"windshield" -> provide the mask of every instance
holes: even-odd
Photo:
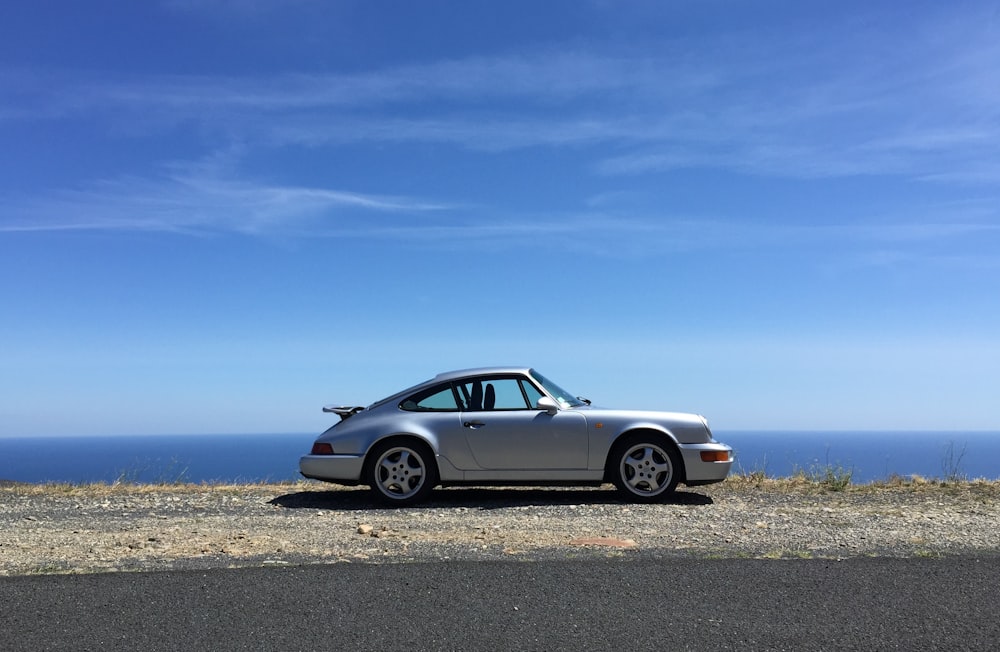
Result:
[[[587,404],[571,393],[565,390],[533,369],[530,372],[531,376],[542,385],[545,390],[564,407],[577,407]]]

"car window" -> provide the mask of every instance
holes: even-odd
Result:
[[[522,380],[521,384],[527,398],[530,407],[535,407],[539,398],[541,398],[543,395],[533,384],[526,380]]]
[[[489,409],[487,402],[489,398],[489,385],[493,385],[495,397],[493,404],[493,410],[513,410],[517,409],[522,410],[528,408],[527,401],[521,389],[519,381],[515,378],[494,380],[488,383],[485,390],[484,409]]]
[[[450,385],[438,386],[425,390],[405,399],[400,406],[402,409],[410,411],[456,411],[458,408]]]
[[[483,377],[458,385],[460,396],[467,397],[468,410],[474,411],[483,410],[524,410],[529,408],[528,398],[522,390],[520,381],[516,378],[493,378]]]

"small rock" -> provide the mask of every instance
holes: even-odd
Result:
[[[569,545],[582,546],[600,546],[624,548],[629,548],[636,547],[636,542],[631,539],[621,539],[610,537],[588,537],[570,540]]]
[[[364,535],[371,535],[374,529],[372,525],[366,523],[364,524],[359,524],[357,528],[357,533]]]

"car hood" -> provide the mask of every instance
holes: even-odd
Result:
[[[580,406],[571,409],[585,414],[590,418],[635,418],[660,422],[686,423],[703,425],[705,421],[702,416],[691,413],[649,410],[635,410],[594,406]]]
[[[581,406],[570,409],[584,415],[589,422],[602,422],[608,425],[613,425],[616,431],[647,427],[666,430],[673,434],[679,441],[687,443],[706,442],[713,438],[707,422],[701,415],[689,413],[663,411],[618,409],[589,406]]]

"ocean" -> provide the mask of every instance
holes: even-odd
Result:
[[[52,482],[77,483],[105,482],[153,483],[208,482],[247,483],[298,479],[298,458],[309,451],[317,433],[293,434],[18,437],[0,438],[0,479],[33,483]],[[865,483],[885,479],[893,475],[948,479],[953,477],[1000,479],[1000,432],[823,431],[819,432],[715,431],[715,438],[734,447],[736,456],[734,473],[751,473],[761,471],[772,477],[790,476],[798,471],[822,473],[827,467],[851,473],[853,483]]]

